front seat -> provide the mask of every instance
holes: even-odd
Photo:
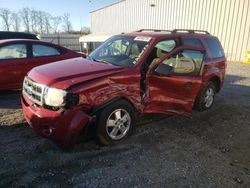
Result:
[[[194,62],[191,58],[185,57],[181,57],[176,59],[176,63],[174,67],[174,72],[177,73],[181,74],[186,73],[193,73],[195,71],[196,67]]]

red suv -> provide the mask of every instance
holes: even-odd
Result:
[[[202,111],[210,108],[213,104],[215,94],[219,92],[223,84],[226,66],[226,59],[221,45],[218,39],[205,31],[187,30],[174,30],[170,32],[163,32],[157,31],[151,32],[140,31],[113,36],[105,42],[85,59],[79,58],[61,61],[37,67],[31,70],[25,78],[23,86],[22,105],[25,117],[30,126],[39,134],[54,141],[67,148],[73,146],[80,131],[94,128],[98,140],[104,145],[116,143],[130,135],[134,127],[138,115],[146,113],[160,113],[172,115],[190,116],[194,108]]]

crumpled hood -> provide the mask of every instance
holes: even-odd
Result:
[[[99,77],[107,76],[114,73],[119,72],[125,68],[99,62],[95,62],[82,58],[74,58],[56,62],[49,64],[44,65],[33,68],[28,74],[30,78],[38,83],[52,87],[62,89],[66,89],[73,85],[83,82],[98,78]]]

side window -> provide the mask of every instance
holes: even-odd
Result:
[[[221,46],[221,45],[217,39],[213,38],[205,38],[205,40],[211,53],[212,57],[213,58],[217,58],[224,57],[224,52]]]
[[[13,44],[15,45],[11,45],[5,46],[0,48],[0,59],[13,59],[26,58],[27,56],[27,52],[26,45],[24,44]]]
[[[185,45],[198,47],[202,48],[203,46],[200,40],[195,38],[182,38],[182,44]]]
[[[166,53],[171,51],[176,47],[176,43],[175,40],[165,40],[167,41],[162,41],[158,43],[157,43],[155,47],[160,50],[164,52],[162,53]]]
[[[174,73],[178,74],[191,75],[199,75],[201,67],[203,60],[204,55],[203,53],[199,51],[189,50],[184,50],[164,60],[162,63],[173,67],[174,69]]]
[[[163,56],[167,53],[173,50],[176,46],[176,41],[172,39],[171,40],[167,40],[161,41],[158,43],[156,45],[151,53],[150,52],[149,58],[151,62],[150,67],[151,67]]]
[[[41,45],[32,45],[33,53],[33,57],[49,56],[61,55],[60,54],[60,52],[55,48],[49,46]]]

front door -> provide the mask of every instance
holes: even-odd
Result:
[[[26,44],[11,44],[9,45],[0,47],[0,89],[11,88],[16,88],[21,86],[23,81],[23,72],[24,72],[27,60],[27,48]]]
[[[160,58],[155,65],[151,66],[147,74],[146,81],[146,96],[144,99],[145,108],[144,111],[146,113],[163,113],[173,115],[184,115],[188,116],[191,115],[193,107],[196,97],[200,91],[202,86],[202,80],[201,73],[203,65],[204,54],[203,49],[198,48],[194,47],[180,47],[167,54]],[[168,72],[164,73],[165,72],[159,69],[164,69],[167,67]],[[162,67],[161,64],[166,64]]]

